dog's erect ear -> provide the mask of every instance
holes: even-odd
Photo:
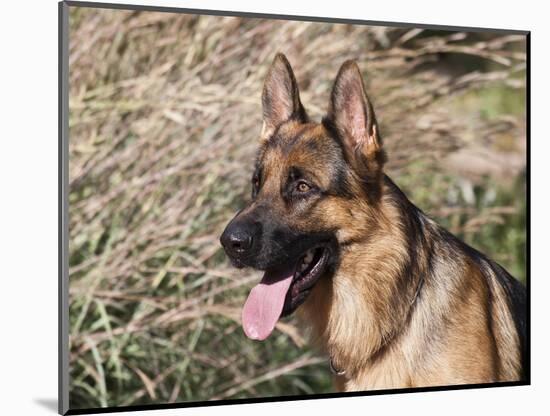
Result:
[[[339,136],[343,142],[344,147],[350,161],[358,169],[360,174],[369,178],[378,179],[382,172],[382,168],[385,161],[385,154],[382,148],[382,143],[373,108],[366,94],[362,76],[358,66],[354,61],[346,61],[341,67],[336,78],[331,95],[327,118],[336,129]]]
[[[298,86],[290,64],[284,54],[278,53],[275,57],[273,62],[266,77],[262,94],[263,116],[262,140],[267,140],[279,125],[291,119],[303,122],[307,121],[307,116],[300,100]]]

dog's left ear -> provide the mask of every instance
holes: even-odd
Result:
[[[275,57],[266,77],[264,84],[262,95],[263,119],[263,126],[261,136],[262,140],[267,140],[280,125],[285,122],[292,119],[301,122],[307,121],[307,115],[303,106],[300,100],[298,85],[290,64],[286,57],[282,53],[278,53]]]
[[[373,108],[366,93],[361,73],[357,64],[353,61],[346,61],[340,68],[332,90],[327,119],[335,128],[344,145],[345,152],[350,162],[365,179],[379,179],[382,173],[383,165],[386,159],[385,153],[382,148],[382,142]]]

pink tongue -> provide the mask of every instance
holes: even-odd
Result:
[[[281,314],[283,308],[286,295],[292,281],[294,273],[294,267],[290,267],[274,271],[266,271],[260,283],[252,289],[247,299],[242,311],[242,323],[245,334],[251,339],[262,340],[266,339],[272,332]]]

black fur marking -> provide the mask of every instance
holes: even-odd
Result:
[[[322,151],[322,149],[319,143],[318,139],[310,139],[305,142],[305,149],[310,152],[315,153],[323,152]]]
[[[348,169],[342,155],[342,159],[338,160],[339,161],[333,165],[334,171],[331,180],[331,184],[329,192],[330,195],[339,196],[348,199],[355,197],[354,193],[352,192],[347,173]]]
[[[385,185],[392,202],[399,212],[403,228],[402,231],[404,236],[407,253],[400,275],[396,292],[400,295],[393,298],[394,305],[393,309],[397,312],[399,306],[403,304],[399,297],[405,293],[412,293],[407,310],[401,311],[403,315],[396,313],[396,318],[402,317],[402,322],[396,322],[393,332],[389,333],[385,339],[385,343],[372,355],[371,359],[375,360],[383,355],[385,348],[396,338],[411,319],[413,309],[424,285],[424,277],[433,256],[433,245],[428,243],[422,211],[413,204],[389,177],[384,176]],[[428,250],[428,261],[424,262],[417,261],[421,257],[418,252]]]
[[[350,168],[355,170],[353,161],[349,158],[361,159],[364,166],[368,166],[362,155],[354,153],[354,156],[350,156],[350,152],[347,147],[332,119],[328,117],[324,117],[321,122],[329,134],[329,135],[339,147],[342,153],[342,158],[347,165],[346,168]],[[370,203],[374,205],[380,199],[381,193],[381,188],[378,177],[372,177],[364,171],[356,172],[363,182],[363,187]],[[386,155],[384,151],[380,151],[375,158],[381,167],[386,160]],[[343,196],[347,195],[348,193],[344,191]],[[349,192],[350,197],[354,195]]]
[[[491,260],[487,260],[495,274],[498,281],[506,294],[509,305],[516,329],[518,333],[520,343],[522,370],[523,368],[522,378],[526,377],[528,361],[527,357],[528,353],[527,344],[527,303],[526,288],[517,280],[508,273],[503,267]]]

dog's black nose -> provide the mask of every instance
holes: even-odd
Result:
[[[236,252],[241,252],[241,253],[246,251],[251,247],[252,243],[252,236],[242,232],[237,232],[229,235],[227,239],[227,244],[230,245],[231,249]]]
[[[251,248],[253,243],[253,231],[251,227],[248,227],[242,224],[230,224],[223,233],[220,239],[221,244],[229,255],[240,257],[247,254]]]

